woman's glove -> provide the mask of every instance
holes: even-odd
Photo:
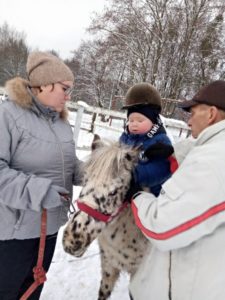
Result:
[[[66,202],[66,198],[65,197],[70,194],[69,193],[65,188],[57,185],[51,185],[43,201],[42,206],[44,208],[48,209],[60,206]]]

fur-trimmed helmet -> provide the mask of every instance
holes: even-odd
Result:
[[[151,105],[159,108],[160,112],[161,110],[162,105],[161,101],[161,97],[158,91],[151,84],[143,82],[144,83],[139,83],[132,86],[127,92],[125,98],[125,104],[123,107],[124,109],[137,105]]]

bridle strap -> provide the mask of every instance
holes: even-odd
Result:
[[[95,209],[94,209],[86,204],[77,200],[77,205],[80,210],[86,213],[90,216],[99,221],[101,221],[107,223],[111,221],[114,218],[125,208],[129,205],[129,202],[124,202],[114,214],[106,214],[102,213]]]

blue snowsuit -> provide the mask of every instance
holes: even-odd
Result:
[[[120,142],[130,146],[141,146],[138,162],[133,174],[135,183],[138,186],[142,189],[146,187],[149,188],[150,192],[157,196],[159,195],[161,189],[161,185],[171,176],[170,163],[167,158],[158,158],[154,157],[152,160],[146,157],[144,153],[147,149],[153,145],[158,143],[167,145],[171,145],[171,142],[166,133],[162,126],[162,130],[159,130],[156,134],[151,137],[147,134],[132,134],[125,132],[120,136]]]

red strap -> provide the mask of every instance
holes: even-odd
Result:
[[[106,223],[110,222],[113,218],[117,216],[124,208],[128,206],[129,203],[128,202],[124,202],[122,206],[120,207],[116,213],[112,215],[108,214],[104,214],[96,210],[82,202],[81,203],[78,199],[77,201],[77,205],[80,210],[83,211],[94,218],[100,221],[102,221]]]
[[[173,173],[177,170],[178,166],[178,163],[176,159],[173,155],[172,155],[168,157],[168,159],[170,163],[170,167],[171,173]]]
[[[44,254],[46,238],[47,224],[47,213],[46,209],[43,209],[41,221],[41,231],[39,248],[37,264],[33,269],[34,277],[34,281],[33,283],[27,290],[20,299],[21,300],[27,300],[31,294],[35,291],[38,286],[42,284],[47,280],[46,275],[46,273],[42,265],[43,265]]]
[[[202,223],[215,215],[216,215],[224,211],[225,211],[225,202],[223,202],[212,207],[200,215],[181,224],[176,227],[164,232],[159,233],[151,231],[145,227],[144,226],[141,221],[138,215],[138,209],[135,204],[133,201],[131,205],[136,225],[139,227],[144,234],[156,240],[165,240],[173,237],[186,231]]]

